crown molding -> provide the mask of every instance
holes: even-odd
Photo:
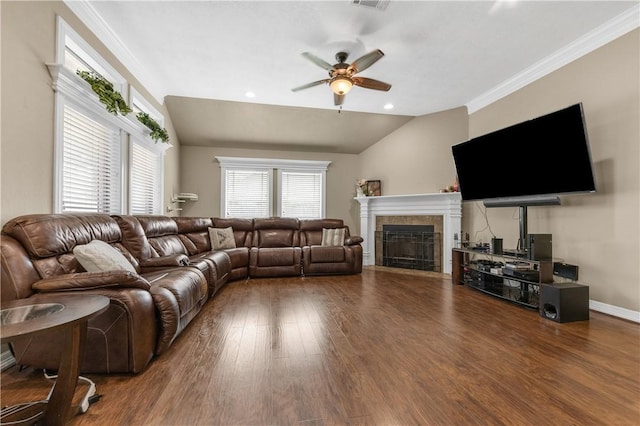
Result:
[[[492,89],[466,103],[469,115],[502,98],[507,96],[554,71],[618,38],[640,26],[640,3],[570,44],[544,59],[536,63],[524,71],[505,81]]]
[[[116,57],[127,69],[150,93],[161,106],[164,102],[165,88],[154,78],[152,73],[145,69],[109,25],[104,20],[95,9],[89,0],[63,0],[66,5],[94,34]]]

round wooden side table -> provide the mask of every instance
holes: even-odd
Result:
[[[25,408],[13,410],[9,407],[3,409],[1,423],[28,424],[43,423],[47,425],[64,425],[70,417],[72,401],[78,380],[81,359],[86,338],[88,320],[107,309],[109,302],[108,297],[97,295],[63,295],[47,294],[1,303],[0,343],[7,343],[21,338],[34,337],[56,330],[64,331],[64,341],[60,342],[62,350],[58,375],[49,399],[32,404],[19,404]]]

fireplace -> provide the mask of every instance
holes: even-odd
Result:
[[[438,235],[433,245],[434,266],[439,263],[441,272],[451,274],[452,251],[455,236],[459,236],[461,231],[461,198],[459,193],[437,193],[429,194],[359,197],[355,198],[360,204],[360,233],[364,239],[363,244],[363,265],[383,265],[384,252],[381,238],[376,239],[376,233],[382,233],[384,225],[432,225],[434,234]]]
[[[382,231],[376,232],[376,240],[381,240],[382,249],[381,266],[430,271],[441,272],[440,256],[436,254],[436,246],[440,247],[440,242],[439,233],[434,233],[434,225],[404,225],[386,224],[382,226]]]

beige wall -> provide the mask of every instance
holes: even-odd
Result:
[[[165,199],[178,189],[179,144],[165,108],[153,100],[147,92],[86,28],[62,2],[53,1],[35,2],[21,2],[1,1],[0,5],[1,11],[1,111],[1,180],[0,211],[2,223],[15,216],[31,213],[48,213],[53,211],[53,188],[54,142],[53,137],[54,115],[54,93],[51,87],[51,81],[45,63],[55,63],[56,15],[59,15],[126,78],[133,82],[136,89],[166,117],[165,126],[168,130],[173,148],[169,149],[165,157]]]
[[[333,154],[302,152],[280,151],[182,146],[181,151],[181,191],[186,192],[191,192],[199,194],[199,201],[191,203],[184,203],[182,216],[203,216],[208,217],[221,216],[220,207],[220,167],[215,156],[238,157],[290,159],[303,160],[332,161],[327,170],[327,196],[326,217],[343,219],[353,235],[359,231],[359,209],[355,200],[355,182],[359,175],[357,168],[357,156],[350,154]]]
[[[202,216],[219,216],[220,168],[214,156],[265,157],[333,161],[327,172],[328,191],[327,216],[343,218],[354,231],[359,233],[359,210],[353,199],[355,178],[381,179],[383,195],[437,192],[454,181],[455,171],[450,149],[456,143],[577,102],[584,104],[598,188],[598,194],[564,197],[561,207],[533,207],[529,209],[529,232],[552,232],[555,256],[580,266],[581,281],[590,285],[590,298],[596,301],[640,312],[639,224],[640,220],[640,143],[639,30],[630,33],[501,100],[468,116],[464,107],[416,118],[360,155],[331,154],[193,147],[180,147],[165,108],[147,97],[167,118],[166,126],[174,147],[168,151],[165,160],[165,208],[174,192],[197,192],[201,201],[186,204],[181,215]],[[0,5],[1,33],[1,134],[0,213],[2,222],[21,214],[53,211],[53,134],[54,94],[51,88],[51,79],[44,64],[55,61],[55,18],[58,13],[143,94],[149,94],[77,19],[62,2],[17,2],[1,1]],[[486,210],[493,234],[505,238],[505,246],[514,246],[518,235],[517,211],[512,208]],[[476,240],[488,240],[491,236],[478,203],[465,203],[463,210],[463,228]]]
[[[360,168],[364,179],[381,179],[382,195],[435,193],[454,183],[456,175],[455,167],[451,153],[451,146],[468,139],[468,118],[466,106],[446,111],[415,118],[368,149],[360,155]]]
[[[451,154],[451,145],[579,102],[584,106],[598,190],[596,194],[563,196],[563,206],[528,208],[528,229],[530,233],[552,233],[554,257],[580,266],[580,280],[590,286],[590,298],[594,301],[636,312],[640,311],[640,173],[640,64],[639,29],[621,38],[467,117],[465,107],[416,118],[359,155],[362,178],[381,179],[383,195],[391,195],[435,192],[451,183],[455,177],[455,168]],[[490,242],[492,234],[504,238],[505,247],[515,247],[519,234],[518,208],[494,208],[485,210],[480,202],[463,203],[463,232],[469,232],[472,241]]]
[[[590,296],[592,300],[640,312],[640,275],[639,270],[640,202],[640,107],[639,30],[634,31],[512,94],[472,114],[469,120],[470,138],[580,102],[583,104],[596,180],[597,194],[562,196],[563,206],[528,207],[528,233],[552,233],[554,257],[579,266],[580,281],[590,286]],[[505,246],[515,247],[518,236],[518,208],[491,208],[486,210],[488,220],[494,235],[505,238]],[[483,203],[465,203],[463,210],[463,230],[471,234],[471,239],[488,242],[491,236],[481,212]],[[542,168],[531,173],[545,173]]]

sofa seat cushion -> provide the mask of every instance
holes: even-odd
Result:
[[[249,263],[249,248],[245,247],[236,247],[238,248],[223,250],[230,258],[231,264],[232,269],[243,268],[248,267]]]
[[[262,248],[251,253],[258,257],[257,258],[255,265],[259,267],[284,266],[290,266],[296,263],[296,250],[300,248],[289,247],[287,248]]]
[[[270,248],[260,248],[254,247],[250,249],[249,258],[249,268],[248,273],[250,277],[271,277],[294,276],[301,275],[302,265],[302,249],[298,247]]]
[[[156,349],[156,356],[166,350],[191,320],[197,315],[204,303],[208,298],[208,286],[206,278],[201,271],[193,267],[181,267],[181,268],[161,270],[142,275],[151,283],[150,292],[154,302],[159,319],[159,334]]]
[[[338,246],[334,247],[330,246],[311,246],[309,252],[311,257],[310,262],[313,263],[329,263],[344,262],[346,261],[345,248],[342,246]]]
[[[195,265],[207,264],[206,274],[209,274],[208,278],[209,286],[209,295],[213,296],[223,285],[227,283],[231,275],[232,268],[230,258],[225,251],[208,251],[190,257],[190,261]]]

